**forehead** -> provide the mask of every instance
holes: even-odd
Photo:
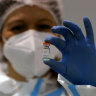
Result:
[[[31,20],[32,18],[32,21],[40,19],[44,19],[44,18],[52,20],[54,22],[55,21],[54,18],[50,12],[42,8],[35,5],[31,6],[24,6],[20,8],[19,8],[14,11],[7,17],[7,21],[13,21],[13,20],[22,18],[23,19],[27,19]]]

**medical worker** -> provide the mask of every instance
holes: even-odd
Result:
[[[58,80],[61,84],[66,90],[68,94],[68,96],[96,96],[96,61],[96,49],[94,40],[94,36],[92,26],[90,21],[88,17],[84,17],[83,19],[86,32],[86,36],[84,36],[82,31],[80,27],[76,24],[68,20],[66,20],[63,22],[64,26],[55,26],[52,28],[52,32],[55,33],[57,33],[63,36],[64,38],[65,39],[61,39],[57,37],[48,37],[44,40],[47,42],[49,42],[57,48],[62,54],[62,59],[59,61],[58,62],[52,59],[43,62],[45,63],[58,73],[61,74],[58,76]]]
[[[0,0],[0,44],[1,48],[0,65],[1,72],[0,73],[0,96],[62,96],[60,95],[65,96],[64,93],[64,89],[60,86],[59,86],[57,82],[56,73],[51,72],[49,67],[43,64],[42,56],[42,52],[43,46],[42,44],[46,36],[54,36],[54,35],[50,30],[52,26],[57,25],[61,25],[62,19],[61,4],[61,0]],[[54,59],[56,51],[53,46],[51,49],[53,50],[51,55]],[[54,34],[55,36],[59,36],[59,35]]]

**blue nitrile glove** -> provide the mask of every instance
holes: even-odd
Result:
[[[60,74],[72,83],[78,85],[91,85],[96,86],[96,56],[96,52],[95,48],[93,32],[90,20],[86,17],[83,18],[86,31],[86,38],[83,34],[82,31],[79,26],[67,20],[63,22],[64,26],[55,26],[52,28],[52,32],[55,33],[57,33],[63,36],[64,36],[65,40],[55,37],[47,37],[45,41],[45,42],[49,42],[56,47],[57,47],[62,54],[62,59],[58,62],[52,59],[51,59],[48,61],[44,61],[44,63],[51,67],[53,70]]]

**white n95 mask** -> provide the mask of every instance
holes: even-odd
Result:
[[[42,55],[42,51],[43,47],[42,43],[44,40],[46,36],[51,36],[53,35],[47,32],[45,33],[46,32],[41,32],[41,33],[34,30],[29,30],[27,31],[22,33],[14,36],[10,37],[8,41],[6,41],[4,48],[4,54],[5,56],[10,62],[15,71],[18,72],[18,73],[26,78],[30,79],[31,78],[34,76],[38,76],[39,77],[45,74],[49,69],[49,67],[47,65],[43,64]]]

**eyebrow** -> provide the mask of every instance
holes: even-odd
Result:
[[[24,24],[25,22],[26,21],[19,19],[21,20],[16,20],[18,19],[11,21],[6,25],[9,26],[10,26],[14,24],[14,23],[17,24],[15,23],[20,23]],[[38,20],[38,22],[42,22],[46,21],[50,23],[51,24],[52,24],[52,20],[45,18],[41,18],[43,19]]]
[[[52,20],[45,18],[44,19],[40,19],[39,22],[47,21],[51,23],[52,25]]]
[[[9,26],[13,24],[14,22],[17,23],[24,23],[24,20],[14,20],[10,22],[7,24]]]

